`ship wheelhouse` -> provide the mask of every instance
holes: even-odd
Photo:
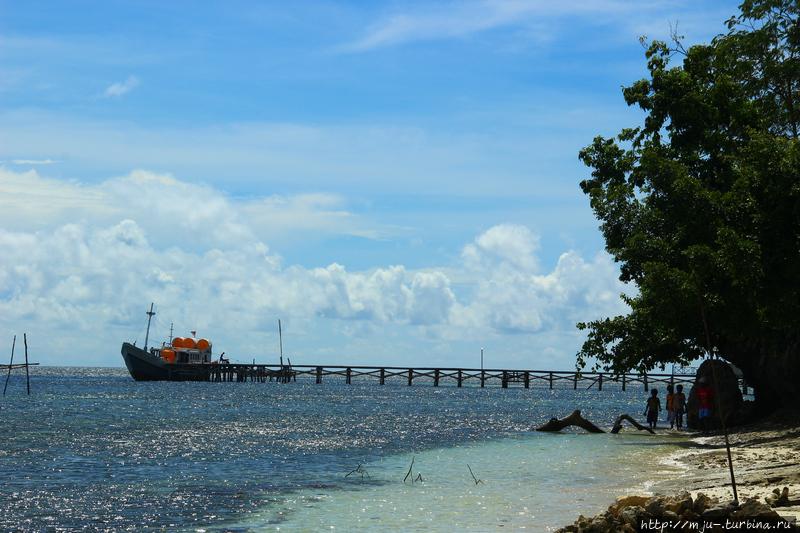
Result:
[[[168,344],[165,343],[159,351],[158,355],[166,364],[204,364],[211,363],[212,353],[212,343],[206,339],[195,339],[192,337],[176,337]]]

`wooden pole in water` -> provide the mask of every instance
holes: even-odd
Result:
[[[28,349],[26,333],[24,333],[23,336],[24,343],[25,361],[26,378],[27,390],[27,394],[30,395],[30,387],[29,370],[28,353]]]
[[[16,335],[14,335],[12,343],[11,359],[9,364],[7,376],[3,392],[3,396],[5,396],[8,383],[13,363],[14,352],[15,346]]]

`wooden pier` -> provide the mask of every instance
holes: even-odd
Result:
[[[457,387],[470,386],[482,387],[491,386],[528,388],[547,388],[596,389],[601,391],[611,385],[625,390],[632,386],[641,386],[646,392],[650,387],[693,383],[695,374],[677,374],[655,373],[645,374],[631,373],[616,375],[606,372],[592,372],[498,369],[403,367],[327,365],[313,365],[225,364],[202,364],[204,372],[197,373],[197,365],[174,365],[174,379],[179,379],[184,367],[190,367],[194,374],[193,380],[219,382],[276,382],[285,383],[301,381],[321,384],[332,380],[349,385],[356,381],[360,383],[375,382],[379,385],[390,383],[412,386],[416,383],[435,386],[448,385]],[[741,390],[747,395],[747,385],[740,379]]]

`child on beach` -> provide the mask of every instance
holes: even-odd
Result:
[[[679,384],[677,387],[677,391],[673,397],[672,402],[676,427],[680,431],[683,427],[683,417],[685,409],[686,400],[685,395],[683,392],[683,385]]]
[[[708,433],[712,406],[713,391],[708,385],[704,377],[698,380],[697,398],[698,402],[698,419],[701,427],[704,433]]]
[[[655,429],[657,424],[658,416],[659,411],[661,410],[660,401],[657,396],[658,392],[656,388],[651,391],[651,396],[647,400],[645,413],[647,417],[647,421],[651,429]]]
[[[666,403],[667,417],[670,425],[670,429],[673,429],[675,420],[674,401],[674,389],[672,384],[667,385]]]

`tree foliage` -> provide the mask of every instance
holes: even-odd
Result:
[[[621,131],[616,138],[598,137],[579,153],[581,160],[593,171],[580,185],[600,222],[607,249],[621,265],[621,280],[635,284],[638,294],[625,298],[631,309],[628,314],[577,325],[589,333],[577,359],[581,368],[591,359],[610,371],[647,370],[670,363],[687,363],[703,353],[709,343],[721,355],[741,367],[757,381],[756,354],[782,353],[798,344],[800,329],[800,54],[800,8],[795,0],[746,0],[740,7],[740,14],[727,21],[728,31],[706,44],[684,48],[678,39],[671,43],[652,41],[645,52],[650,76],[623,89],[624,101],[646,113],[641,125]]]

